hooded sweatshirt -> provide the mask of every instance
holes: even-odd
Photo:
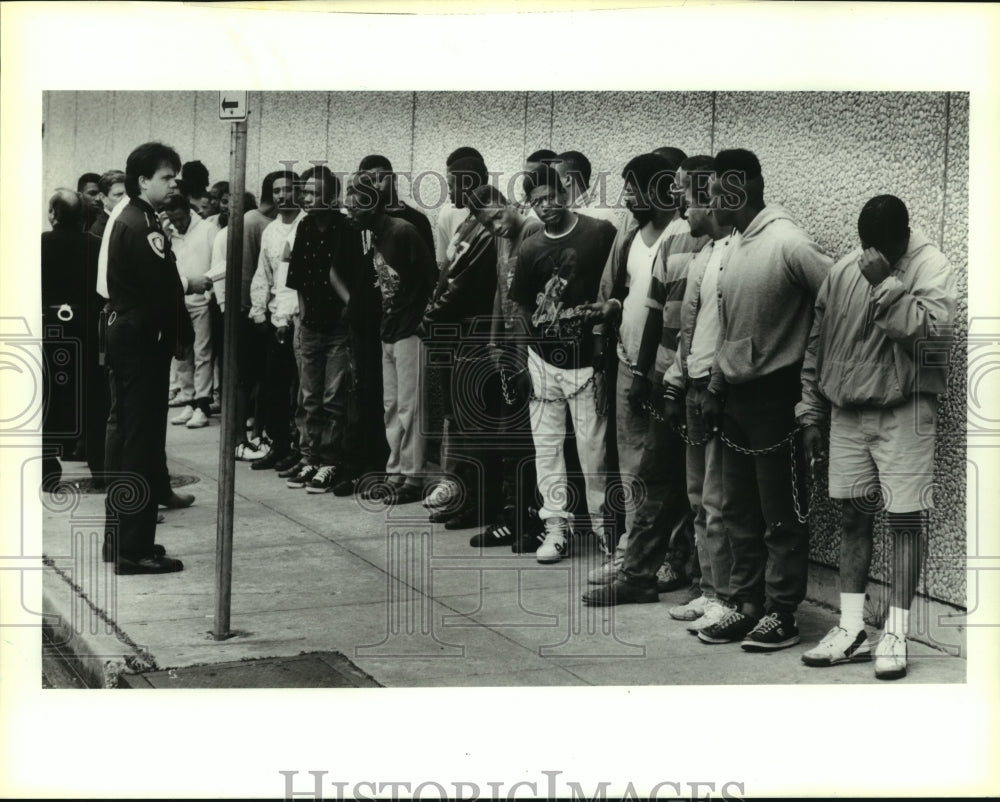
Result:
[[[711,392],[722,392],[725,383],[740,384],[761,378],[802,362],[812,322],[815,298],[833,262],[781,207],[769,205],[759,212],[740,236],[735,238],[728,248],[718,285],[721,335],[710,387]]]
[[[820,424],[825,420],[831,403],[841,408],[890,407],[903,403],[917,393],[938,394],[946,391],[948,359],[957,292],[954,274],[946,257],[917,229],[912,230],[907,250],[885,280],[873,288],[858,268],[861,249],[855,249],[836,264],[820,290],[802,372],[803,396],[795,411],[801,424]]]

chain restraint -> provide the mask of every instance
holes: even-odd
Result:
[[[697,447],[704,446],[717,434],[721,442],[731,449],[747,456],[761,456],[776,452],[787,445],[789,450],[791,471],[791,489],[793,505],[796,517],[799,523],[805,524],[808,520],[807,514],[803,513],[799,499],[799,495],[795,449],[795,437],[805,426],[796,426],[781,440],[767,447],[756,449],[747,448],[734,442],[720,429],[716,432],[708,432],[700,442],[688,438],[685,424],[675,429],[685,445]],[[656,421],[666,423],[666,417],[646,400],[642,408]],[[643,375],[636,365],[624,351],[624,346],[622,352],[633,375]]]
[[[500,375],[502,392],[505,403],[509,406],[514,406],[518,400],[513,396],[509,386],[510,381],[526,372],[528,368],[523,368],[508,377],[507,373],[502,365],[499,369]],[[586,389],[594,383],[595,374],[592,374],[586,381],[571,393],[557,398],[545,398],[539,397],[532,393],[529,400],[541,403],[550,403],[567,401],[574,398],[582,393]]]
[[[797,426],[778,442],[763,448],[753,449],[742,446],[734,442],[721,430],[709,433],[700,441],[691,440],[686,434],[686,426],[682,425],[675,430],[687,446],[705,446],[716,434],[722,443],[737,452],[749,456],[761,456],[775,452],[787,446],[790,455],[792,501],[798,523],[807,524],[808,516],[802,510],[798,485],[795,440],[796,434],[806,427]],[[517,402],[509,389],[509,382],[526,371],[526,366],[509,377],[502,364],[499,369],[504,402],[511,407]],[[530,400],[545,403],[572,399],[581,393],[594,382],[596,372],[582,385],[569,395],[554,399],[539,398],[533,394]],[[665,416],[647,401],[643,405],[643,409],[656,421],[666,423]],[[635,363],[622,348],[626,363],[634,375],[643,375]]]

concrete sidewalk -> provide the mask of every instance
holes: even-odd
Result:
[[[775,654],[746,654],[737,645],[709,646],[699,641],[666,613],[684,594],[663,594],[659,603],[595,609],[581,605],[586,573],[599,559],[592,542],[577,538],[573,558],[544,567],[530,555],[513,555],[508,547],[478,550],[467,545],[473,530],[451,531],[430,523],[418,503],[385,511],[355,500],[288,489],[273,471],[251,472],[248,463],[237,462],[231,628],[234,638],[213,640],[218,422],[203,430],[168,427],[170,471],[199,479],[185,490],[198,497],[193,508],[167,512],[156,539],[186,564],[183,573],[161,576],[118,576],[100,560],[104,496],[83,494],[63,504],[47,504],[44,516],[44,550],[49,561],[44,580],[44,607],[50,635],[72,653],[94,683],[117,688],[120,675],[316,652],[339,652],[381,685],[393,687],[468,686],[782,684],[851,684],[876,682],[870,663],[810,670],[799,659],[836,621],[835,614],[815,604],[803,604],[798,617],[803,643]],[[908,683],[964,683],[966,661],[911,642]],[[88,475],[82,462],[63,465],[66,480]]]

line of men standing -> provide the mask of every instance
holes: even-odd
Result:
[[[843,501],[841,622],[802,661],[819,666],[865,658],[872,652],[861,614],[871,555],[872,515],[858,510],[875,488],[884,499],[895,549],[892,604],[885,634],[875,646],[877,677],[905,675],[907,618],[920,569],[920,540],[931,503],[935,397],[945,390],[946,366],[920,361],[925,349],[946,347],[956,297],[948,260],[910,223],[903,201],[885,194],[868,201],[857,220],[862,249],[834,264],[784,209],[765,203],[763,172],[755,154],[739,149],[690,158],[672,147],[634,157],[623,169],[628,222],[589,195],[590,165],[580,152],[531,154],[524,179],[526,206],[509,201],[493,186],[480,153],[461,147],[447,161],[449,201],[432,233],[424,215],[399,200],[391,165],[381,156],[366,157],[348,182],[342,205],[340,180],[324,166],[267,176],[278,218],[263,225],[246,315],[267,347],[261,424],[273,446],[251,469],[276,469],[290,487],[399,505],[424,500],[432,519],[452,529],[490,522],[472,546],[511,545],[548,564],[568,557],[573,531],[594,533],[607,560],[589,574],[585,604],[600,605],[658,601],[658,593],[691,582],[691,600],[669,611],[707,644],[740,643],[746,651],[774,651],[800,642],[794,613],[805,596],[808,552],[807,468],[823,458],[823,426],[830,425],[830,495]],[[135,442],[161,454],[163,429],[149,410],[164,405],[167,357],[194,339],[183,295],[202,292],[210,279],[180,274],[156,212],[169,201],[179,160],[170,148],[150,142],[131,154],[123,182],[131,199],[110,232],[107,277],[111,301],[108,352],[114,413],[108,443],[123,431],[127,446],[114,463],[154,486],[156,473],[136,460]],[[115,516],[118,545],[109,540],[119,573],[159,573],[182,569],[154,544],[155,502],[115,511],[109,490],[109,532]],[[430,386],[440,391],[445,423],[438,446],[444,477],[425,494]],[[615,472],[628,489],[615,517],[607,477]],[[575,444],[578,472],[567,465],[569,443]]]

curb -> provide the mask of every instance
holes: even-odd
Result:
[[[45,565],[43,572],[43,632],[49,646],[59,651],[60,657],[69,663],[89,688],[107,689],[129,687],[122,679],[123,675],[157,670],[155,658],[136,645],[120,627],[88,598],[85,592],[47,558],[43,558]]]

